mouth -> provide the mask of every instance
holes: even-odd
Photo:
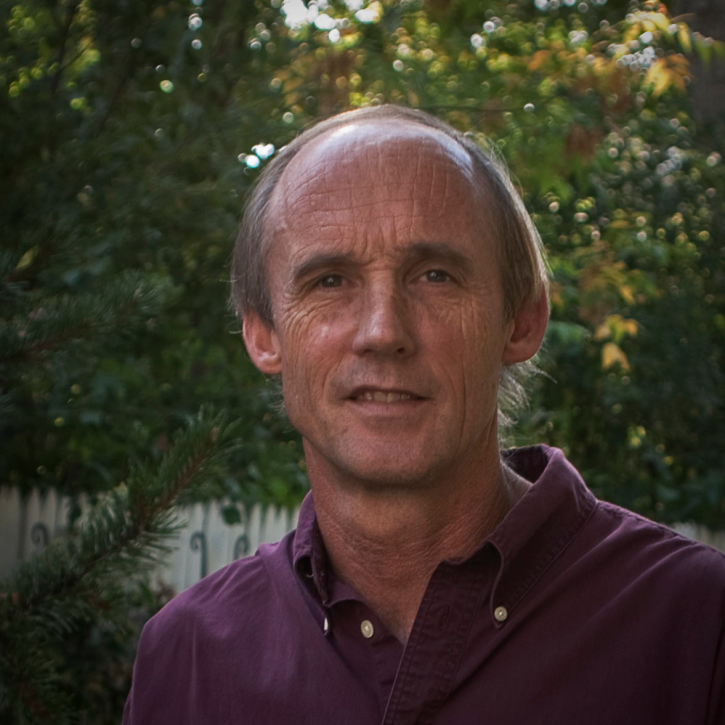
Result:
[[[424,398],[410,391],[402,390],[388,390],[369,388],[362,388],[354,391],[349,399],[355,401],[391,404],[412,401],[424,400]]]

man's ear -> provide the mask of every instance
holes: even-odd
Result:
[[[509,365],[526,361],[534,356],[542,344],[549,317],[548,302],[546,292],[542,291],[536,302],[523,304],[515,316],[509,337],[505,345],[503,353],[503,364]]]
[[[243,337],[249,355],[252,361],[261,372],[268,375],[275,375],[281,373],[281,351],[278,337],[273,327],[264,321],[254,311],[244,314],[243,323]]]

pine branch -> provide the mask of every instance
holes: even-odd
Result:
[[[201,410],[199,415],[178,438],[174,447],[155,473],[138,468],[126,484],[117,487],[95,506],[78,532],[55,540],[43,553],[20,565],[11,580],[0,586],[0,675],[0,713],[11,703],[42,723],[49,712],[56,718],[64,700],[58,670],[52,666],[58,641],[84,622],[111,618],[126,599],[125,582],[157,562],[168,549],[166,540],[179,529],[171,508],[197,485],[217,473],[231,448],[231,427],[222,418]]]
[[[150,280],[146,277],[133,273],[127,273],[117,282],[113,283],[101,294],[89,294],[45,301],[29,314],[6,322],[0,322],[0,364],[18,364],[23,360],[32,361],[51,351],[67,348],[75,343],[124,329],[126,325],[158,313],[171,296],[168,283],[161,279]]]

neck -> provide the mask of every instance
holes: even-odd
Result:
[[[450,471],[440,480],[419,486],[367,486],[362,483],[343,480],[311,451],[307,451],[308,464],[318,521],[330,562],[337,577],[351,585],[366,601],[399,640],[406,642],[431,575],[441,561],[467,557],[477,550],[485,539],[528,488],[530,484],[501,465],[495,445],[492,454],[468,470]]]

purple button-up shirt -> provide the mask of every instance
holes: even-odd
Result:
[[[354,590],[336,579],[328,564],[310,496],[304,501],[297,530],[275,545],[263,545],[254,558],[235,562],[179,595],[144,627],[123,725],[245,724],[388,725],[488,723],[502,725],[725,725],[725,556],[618,507],[597,501],[559,450],[536,446],[507,453],[509,465],[534,484],[473,556],[464,561],[442,562],[432,575],[406,646],[401,645]]]

